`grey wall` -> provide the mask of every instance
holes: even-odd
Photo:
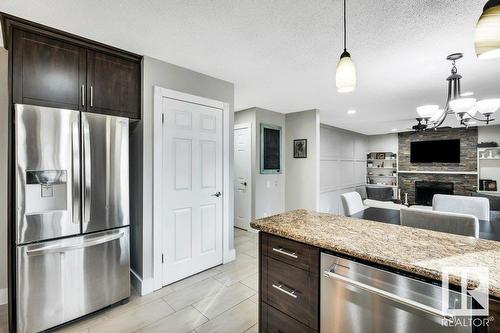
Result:
[[[285,120],[286,134],[286,147],[285,151],[286,161],[286,183],[285,210],[288,211],[301,208],[315,210],[319,209],[319,184],[320,144],[320,119],[319,110],[309,110],[300,112],[286,114]],[[307,139],[307,158],[293,158],[293,152],[294,150],[293,141],[297,139]]]
[[[0,305],[2,296],[5,295],[5,291],[1,291],[7,288],[7,198],[8,194],[7,183],[8,151],[8,52],[4,49],[0,47]]]
[[[285,145],[285,115],[283,114],[259,108],[251,108],[246,110],[240,111],[235,113],[235,124],[249,123],[252,124],[252,159],[253,163],[252,168],[252,219],[265,217],[285,211],[285,184],[286,162],[282,153],[282,174],[260,174],[260,123],[282,127],[282,148],[284,153]]]
[[[365,135],[325,125],[321,125],[320,130],[320,140],[321,144],[320,161],[320,211],[342,215],[343,211],[340,199],[340,195],[354,190],[356,186],[363,185],[366,183],[366,154],[369,149],[369,137]]]
[[[224,102],[229,103],[231,112],[229,121],[231,130],[233,125],[234,95],[234,87],[232,83],[211,77],[197,72],[148,57],[144,57],[143,62],[142,84],[143,100],[142,106],[143,118],[132,131],[131,138],[131,173],[132,181],[131,190],[132,256],[131,264],[133,269],[143,280],[152,278],[153,274],[153,155],[153,109],[154,85]],[[233,135],[230,134],[230,161],[233,162]],[[230,233],[230,242],[233,241],[232,227]],[[232,242],[228,247],[233,248]]]
[[[373,135],[369,136],[368,145],[368,150],[371,152],[391,152],[398,153],[398,133],[390,133],[392,134],[377,135]]]
[[[285,115],[280,113],[262,109],[256,110],[256,130],[257,134],[256,139],[256,151],[257,157],[255,160],[255,167],[257,171],[255,177],[255,218],[260,218],[284,212],[285,210],[285,174],[287,170],[287,166],[283,154],[281,157],[282,174],[260,174],[260,123],[278,126],[282,127],[281,140],[282,153],[285,148],[285,137],[286,133],[285,122]]]
[[[500,125],[488,125],[490,126],[486,126],[478,127],[478,143],[485,142],[489,142],[493,141],[498,143],[500,146]],[[498,115],[497,116],[498,119],[500,116]]]

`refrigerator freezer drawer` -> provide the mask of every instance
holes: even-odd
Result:
[[[130,296],[129,257],[129,228],[125,227],[113,230],[31,245],[17,247],[18,262],[17,267],[17,314],[18,332],[25,333],[42,331],[90,313],[122,300]]]

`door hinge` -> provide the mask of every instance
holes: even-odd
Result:
[[[162,118],[161,116],[162,120],[162,124],[164,124],[164,115],[162,112]]]
[[[163,265],[164,262],[164,254],[161,255],[161,261]]]

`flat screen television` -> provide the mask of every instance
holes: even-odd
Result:
[[[410,153],[410,163],[460,163],[460,142],[459,138],[454,140],[445,140],[427,141],[411,142]]]

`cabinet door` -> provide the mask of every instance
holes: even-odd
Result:
[[[13,99],[14,103],[27,104],[77,110],[83,109],[83,88],[86,78],[86,58],[85,49],[69,43],[22,30],[14,29],[13,34]]]
[[[266,333],[312,333],[316,332],[316,331],[308,327],[300,322],[276,309],[262,302],[260,305],[260,311],[261,315],[259,325],[259,332]]]
[[[140,118],[140,63],[99,52],[89,50],[87,54],[87,100],[88,104],[87,111],[104,114],[133,118]]]

